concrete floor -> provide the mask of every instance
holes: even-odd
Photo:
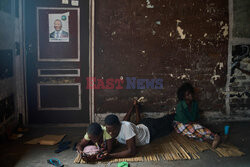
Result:
[[[57,158],[61,160],[65,167],[77,167],[84,166],[88,167],[99,166],[110,166],[114,167],[117,166],[117,163],[107,164],[83,164],[74,164],[73,161],[76,155],[76,152],[72,150],[74,143],[80,140],[84,132],[84,128],[70,128],[34,127],[29,129],[29,131],[25,133],[24,137],[15,141],[6,141],[2,140],[0,146],[0,166],[3,167],[53,167],[47,163],[47,159],[52,158]],[[217,156],[214,152],[210,151],[206,151],[202,153],[199,153],[201,159],[197,160],[191,160],[169,161],[147,162],[138,162],[130,163],[130,167],[143,167],[148,166],[154,167],[161,166],[176,167],[183,166],[187,167],[191,166],[208,167],[215,166],[238,167],[250,167],[250,122],[233,122],[229,123],[230,127],[230,133],[229,142],[240,148],[240,150],[246,153],[246,155],[239,157],[221,158]],[[58,154],[54,153],[54,150],[56,150],[57,146],[26,145],[22,143],[28,140],[44,135],[47,134],[67,134],[65,141],[72,140],[71,148],[62,152]],[[214,130],[218,132],[222,132],[225,123],[218,123],[213,125]]]

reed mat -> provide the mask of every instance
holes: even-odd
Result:
[[[115,159],[108,161],[101,161],[104,162],[120,162],[124,161],[131,162],[152,161],[169,160],[183,160],[200,159],[200,156],[197,154],[206,150],[211,150],[215,152],[220,157],[224,157],[241,156],[245,154],[242,152],[236,147],[230,144],[223,143],[219,145],[216,149],[213,149],[210,143],[197,141],[173,132],[169,135],[155,140],[151,143],[147,145],[139,147],[137,147],[137,153],[134,157],[126,158],[121,158]],[[86,163],[78,154],[74,161],[74,163]]]

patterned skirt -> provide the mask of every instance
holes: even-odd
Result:
[[[201,141],[208,140],[214,140],[214,138],[215,134],[213,133],[208,129],[197,123],[191,123],[185,124],[175,121],[174,122],[174,127],[177,133],[181,133],[183,135],[187,136],[191,138],[197,139]]]

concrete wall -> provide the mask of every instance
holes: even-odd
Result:
[[[109,0],[105,1],[96,1],[95,16],[95,77],[98,79],[106,79],[110,78],[119,79],[123,79],[123,89],[115,89],[107,90],[101,89],[95,90],[95,112],[99,114],[110,113],[123,113],[127,111],[134,97],[145,97],[145,102],[143,108],[144,112],[163,113],[170,112],[175,110],[176,100],[176,92],[178,88],[183,82],[188,81],[192,83],[196,89],[198,101],[202,110],[215,113],[225,113],[225,90],[227,70],[228,46],[228,1],[224,0],[218,1],[214,0],[182,1],[168,0],[140,0],[136,1],[128,0],[120,0],[114,1]],[[163,79],[163,89],[126,89],[127,82],[125,77],[132,77],[148,79],[159,78]]]
[[[14,66],[13,68],[13,63],[14,62],[10,62],[6,67],[6,70],[2,69],[1,71],[0,90],[0,112],[1,118],[0,125],[0,134],[4,129],[4,125],[6,124],[13,114],[14,105],[13,107],[9,105],[13,105],[13,103],[8,103],[9,101],[9,97],[13,98],[14,96],[13,97],[15,91],[14,76],[13,72]],[[0,12],[0,21],[2,24],[0,30],[0,49],[1,51],[5,50],[9,50],[10,51],[6,56],[5,53],[6,52],[1,52],[1,56],[5,56],[5,58],[3,59],[3,58],[0,60],[9,59],[11,61],[13,61],[13,53],[12,51],[14,47],[14,42],[15,42],[14,38],[15,30],[15,18],[13,17],[8,13],[1,11]],[[8,72],[8,70],[11,71],[6,77],[4,76],[3,72]],[[2,67],[5,64],[1,64]]]
[[[13,17],[8,13],[4,12],[0,10],[0,20],[1,24],[0,33],[0,50],[11,50],[14,48],[14,44],[15,40],[14,41],[15,27],[15,18]],[[14,88],[13,85],[14,83],[13,76],[10,78],[8,78],[0,80],[0,100],[4,99],[6,97],[10,96],[13,92]],[[12,67],[13,69],[13,66]]]
[[[15,4],[14,0],[8,1],[5,0],[0,3],[0,20],[1,24],[0,31],[0,49],[2,58],[1,59],[2,63],[6,64],[1,64],[0,85],[0,105],[1,119],[0,126],[2,131],[6,127],[10,120],[16,120],[18,113],[25,113],[24,108],[25,104],[24,99],[24,90],[23,85],[24,87],[23,64],[23,56],[20,50],[17,50],[16,44],[20,44],[21,48],[21,32],[20,28],[21,26],[19,17],[21,12],[18,7],[21,5]],[[22,1],[16,1],[21,4]],[[6,66],[6,70],[2,69]],[[5,61],[9,63],[7,65]],[[2,74],[6,72],[8,74]]]

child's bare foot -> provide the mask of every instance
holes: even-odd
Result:
[[[137,100],[133,100],[133,104],[134,106],[137,105]]]
[[[212,148],[214,148],[215,149],[218,145],[220,141],[220,136],[217,134],[216,133],[214,140],[212,144]]]

